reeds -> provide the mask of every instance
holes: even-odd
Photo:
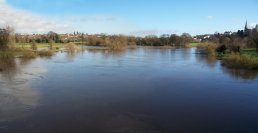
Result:
[[[242,55],[238,53],[230,53],[232,54],[228,54],[223,60],[223,64],[226,66],[230,68],[247,69],[258,69],[258,58],[254,56],[250,55]]]

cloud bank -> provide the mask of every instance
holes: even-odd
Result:
[[[0,0],[0,27],[10,26],[14,27],[17,33],[46,33],[52,31],[59,33],[71,33],[74,31],[84,32],[92,34],[100,33],[117,34],[129,34],[139,29],[140,28],[136,26],[127,21],[114,16],[104,16],[100,15],[96,16],[59,16],[52,18],[47,17],[27,11],[16,9],[10,5],[4,0]]]
[[[8,25],[14,27],[16,30],[16,32],[23,33],[45,33],[49,31],[63,32],[71,31],[73,27],[68,24],[64,23],[59,23],[55,21],[48,20],[48,19],[42,16],[24,11],[20,10],[18,10],[12,7],[4,0],[0,0],[0,26],[3,27]]]

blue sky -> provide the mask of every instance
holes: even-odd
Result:
[[[177,0],[6,0],[5,3],[7,5],[17,12],[21,12],[37,18],[43,17],[45,23],[51,22],[52,26],[55,25],[59,26],[60,25],[67,27],[67,30],[61,30],[56,32],[71,32],[72,30],[76,30],[87,33],[130,34],[140,35],[149,34],[161,34],[166,33],[170,34],[175,33],[180,34],[187,32],[193,35],[199,34],[229,31],[235,31],[239,29],[242,29],[247,18],[250,26],[254,26],[258,21],[258,0]],[[46,32],[43,28],[39,30],[39,32]],[[58,28],[53,28],[53,30],[58,30]],[[29,32],[29,29],[23,31]],[[29,23],[33,23],[30,20]],[[49,28],[45,30],[50,30]]]

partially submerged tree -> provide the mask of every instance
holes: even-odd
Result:
[[[4,29],[0,29],[0,50],[7,50],[10,46],[13,42],[14,44],[15,39],[14,34],[14,29],[8,26]]]
[[[8,47],[9,40],[8,37],[9,39],[9,34],[7,30],[5,29],[0,29],[0,50],[6,50]]]

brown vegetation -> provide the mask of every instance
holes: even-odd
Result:
[[[22,52],[20,58],[36,58],[37,57],[37,53],[33,51],[29,50],[26,50]]]
[[[37,51],[37,54],[41,57],[48,57],[53,55],[55,53],[51,50],[40,50],[42,51]]]
[[[248,55],[242,55],[238,53],[231,53],[233,54],[228,54],[223,60],[223,64],[230,68],[234,68],[247,69],[257,69],[258,67],[258,58],[254,56]]]
[[[197,46],[197,49],[199,53],[203,54],[207,54],[209,56],[216,56],[217,54],[216,50],[218,46],[218,45],[214,43],[204,42],[206,43],[202,43]]]
[[[69,43],[65,45],[65,48],[68,52],[73,53],[78,51],[79,49],[77,45],[73,43]]]
[[[7,50],[14,42],[15,41],[14,36],[14,29],[8,26],[4,29],[0,29],[0,50]]]

